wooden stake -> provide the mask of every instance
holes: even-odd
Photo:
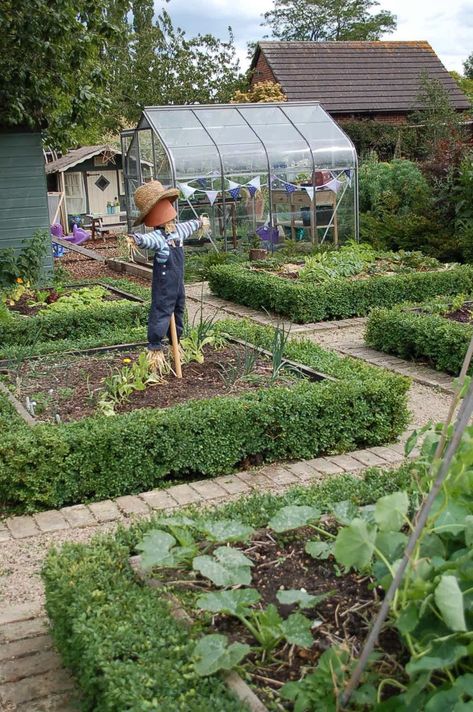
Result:
[[[173,359],[175,373],[177,378],[182,378],[181,362],[177,332],[174,314],[172,314],[170,322],[170,330]]]

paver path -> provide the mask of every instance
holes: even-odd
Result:
[[[71,679],[53,650],[43,606],[44,594],[39,572],[45,555],[51,545],[59,546],[66,541],[85,541],[98,532],[112,531],[119,522],[125,526],[138,517],[148,516],[155,510],[167,511],[191,503],[208,505],[238,497],[253,490],[282,491],[293,485],[313,482],[341,472],[359,472],[370,465],[395,466],[402,461],[403,447],[397,443],[386,448],[374,448],[332,457],[265,467],[256,472],[247,472],[194,483],[177,485],[165,491],[159,490],[85,506],[79,505],[58,511],[41,513],[32,517],[15,517],[0,525],[0,712],[69,712],[74,709],[75,690]],[[431,419],[440,420],[446,415],[450,400],[451,379],[428,369],[422,369],[410,363],[365,349],[363,341],[364,318],[339,322],[290,326],[292,333],[306,336],[321,345],[416,378],[409,393],[412,416],[411,427],[419,427]],[[187,289],[190,320],[202,310],[205,317],[245,316],[263,324],[278,324],[278,318],[211,297],[205,285],[189,285]],[[203,293],[203,307],[200,301]]]

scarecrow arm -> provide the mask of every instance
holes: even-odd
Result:
[[[133,236],[137,245],[144,248],[151,249],[158,251],[165,251],[169,252],[166,239],[159,229],[151,232],[142,234],[138,233],[134,233]]]
[[[176,231],[180,240],[184,240],[189,238],[192,234],[202,227],[202,219],[193,219],[188,221],[176,224]]]

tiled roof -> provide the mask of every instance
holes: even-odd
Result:
[[[417,99],[421,86],[420,81],[423,73],[439,80],[448,93],[452,104],[457,109],[470,109],[470,103],[439,59],[428,42],[375,41],[329,42],[295,42],[263,41],[258,45],[251,67],[255,67],[261,51],[289,100],[319,100],[328,112],[340,113],[366,112],[407,112],[420,107]]]

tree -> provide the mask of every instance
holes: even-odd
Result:
[[[63,0],[2,0],[0,7],[0,25],[2,29],[2,51],[0,55],[0,126],[26,126],[34,129],[45,128],[52,143],[58,147],[73,143],[77,130],[87,125],[93,116],[107,108],[107,64],[104,60],[107,52],[121,32],[120,20],[126,17],[129,0]]]
[[[272,81],[267,81],[265,82],[258,82],[246,91],[237,90],[232,98],[231,103],[253,103],[276,102],[284,102],[288,100],[282,89],[280,84]]]
[[[275,0],[273,10],[263,13],[264,21],[261,25],[270,27],[272,38],[289,41],[368,40],[378,40],[383,34],[393,32],[396,28],[396,18],[391,12],[383,10],[373,15],[371,10],[380,4],[375,0]]]
[[[464,74],[465,78],[472,80],[473,80],[473,51],[468,57],[463,64],[464,70]]]
[[[455,80],[461,89],[468,98],[473,105],[473,74],[471,79],[465,76],[461,76],[457,71],[451,71],[450,74]]]
[[[187,37],[185,31],[175,27],[169,14],[163,10],[154,20],[153,13],[153,0],[134,0],[132,18],[128,25],[126,58],[121,64],[122,70],[112,91],[115,96],[116,115],[130,122],[135,122],[144,106],[151,105],[227,102],[242,83],[243,79],[236,54],[232,32],[230,27],[228,41],[222,41],[210,34]]]

